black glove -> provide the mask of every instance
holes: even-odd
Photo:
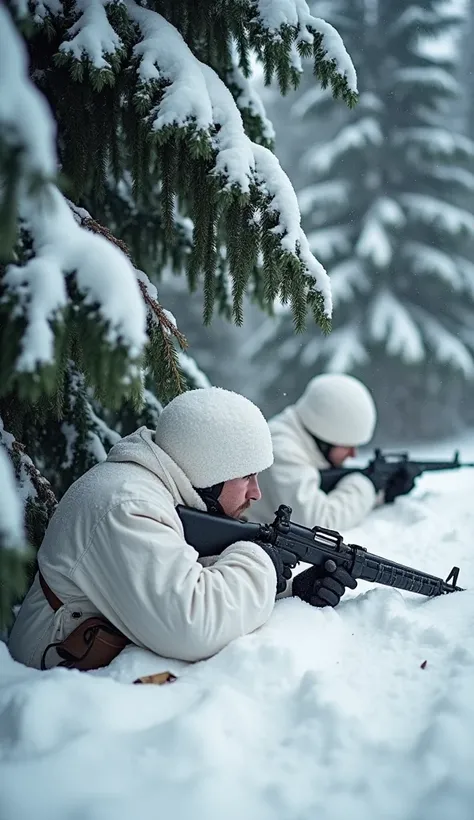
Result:
[[[383,466],[376,463],[370,466],[365,470],[363,472],[371,481],[376,491],[385,490],[387,482],[387,474]]]
[[[275,568],[277,579],[277,584],[276,593],[279,594],[285,591],[288,581],[292,576],[292,570],[296,565],[298,561],[297,557],[292,553],[286,550],[277,548],[270,544],[259,541],[254,542],[263,549],[271,559]]]
[[[385,491],[385,503],[392,503],[398,496],[407,494],[415,487],[415,479],[420,475],[421,471],[414,465],[407,464],[400,467],[387,483]]]
[[[339,602],[344,593],[346,588],[355,589],[357,585],[356,581],[344,567],[338,566],[334,560],[328,558],[322,566],[313,566],[299,574],[294,578],[292,587],[293,595],[315,607],[336,606]]]

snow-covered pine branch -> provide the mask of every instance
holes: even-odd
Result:
[[[379,122],[373,116],[367,116],[353,124],[348,125],[341,129],[337,137],[324,145],[320,145],[315,148],[310,148],[303,159],[310,169],[318,173],[323,174],[331,170],[342,157],[351,151],[365,149],[371,147],[377,147],[382,144],[383,138]]]
[[[120,58],[124,55],[124,46],[120,37],[108,20],[105,7],[110,5],[118,0],[75,0],[78,17],[76,21],[68,30],[69,39],[60,45],[59,50],[64,54],[69,54],[79,61],[86,55],[93,67],[98,70],[111,69],[109,57]],[[62,14],[62,7],[56,3],[54,8],[50,8],[51,13]]]
[[[461,290],[464,284],[460,271],[459,262],[450,255],[437,248],[415,240],[405,243],[403,250],[403,254],[406,258],[415,274],[430,275],[437,277],[444,281],[457,291]]]
[[[398,355],[407,363],[421,362],[425,355],[425,351],[420,331],[415,320],[411,317],[408,309],[389,290],[381,290],[373,301],[370,313],[370,334],[375,341],[385,343],[389,355]]]
[[[281,250],[302,262],[303,268],[314,281],[315,290],[321,293],[326,317],[331,317],[330,289],[325,271],[311,253],[300,225],[300,216],[294,191],[287,177],[283,172],[275,156],[266,148],[251,142],[245,132],[241,115],[230,92],[214,70],[196,59],[179,33],[156,12],[139,8],[133,0],[125,0],[129,15],[139,25],[143,39],[134,49],[140,57],[139,73],[144,83],[163,76],[170,82],[157,109],[157,115],[153,122],[153,129],[158,132],[170,126],[185,128],[195,123],[199,139],[212,128],[215,135],[211,139],[214,155],[212,173],[219,177],[221,190],[238,191],[240,195],[250,195],[251,186],[256,187],[258,197],[271,197],[270,211],[278,216],[278,224],[271,229],[274,236],[280,237]],[[176,61],[176,53],[182,54]]]
[[[455,96],[459,93],[459,84],[447,70],[438,66],[419,66],[413,67],[398,68],[394,73],[394,79],[400,86],[404,86],[412,92],[413,87],[417,85],[423,88],[440,92],[450,95]]]
[[[366,273],[365,268],[360,259],[356,258],[349,258],[332,267],[331,272],[331,286],[334,308],[344,302],[350,303],[357,293],[366,293],[370,288],[370,281]]]
[[[472,202],[474,142],[460,130],[465,105],[459,96],[465,64],[460,64],[459,38],[468,5],[460,3],[414,3],[410,1],[356,4],[347,0],[320,4],[340,32],[358,70],[361,95],[354,111],[336,109],[312,87],[304,87],[291,107],[270,109],[277,127],[286,128],[289,156],[293,140],[300,158],[293,172],[301,187],[298,196],[305,231],[312,251],[328,269],[335,312],[333,333],[326,339],[309,329],[293,357],[286,360],[263,395],[275,413],[282,407],[279,390],[282,381],[294,389],[293,399],[314,373],[314,363],[325,369],[349,369],[368,383],[381,403],[380,434],[391,436],[405,414],[411,417],[414,392],[431,396],[432,428],[445,435],[456,414],[450,411],[450,402],[458,401],[458,416],[467,415],[462,403],[463,381],[472,378],[466,330],[474,321],[473,226]],[[272,359],[275,346],[291,349],[291,321],[286,316],[255,356],[263,370]],[[304,119],[295,126],[303,133],[297,138],[285,121],[298,115]],[[452,394],[442,388],[448,378],[457,385]],[[461,305],[471,320],[458,318]],[[416,433],[425,434],[421,418]],[[436,337],[436,322],[445,330]],[[319,1],[312,8],[321,15]],[[421,319],[432,316],[434,324]]]
[[[266,113],[262,100],[249,76],[251,67],[246,68],[245,74],[239,62],[239,57],[234,40],[231,55],[232,65],[227,75],[227,82],[233,93],[234,98],[243,119],[246,132],[253,141],[261,141],[267,147],[271,148],[274,144],[275,134],[273,126]]]
[[[346,201],[350,191],[350,187],[345,180],[335,179],[315,185],[311,185],[299,191],[297,196],[300,210],[303,217],[312,214],[314,210],[319,210],[323,206],[328,207],[335,206],[339,206]]]
[[[0,5],[0,33],[1,37],[0,60],[0,183],[0,204],[3,214],[0,224],[0,258],[7,259],[15,240],[15,213],[13,208],[6,220],[7,195],[17,198],[27,195],[28,191],[39,188],[55,176],[57,168],[54,144],[56,133],[55,124],[45,100],[29,80],[26,51],[19,37],[6,7]],[[35,122],[35,129],[31,128],[30,122]]]
[[[308,233],[308,240],[312,251],[326,260],[326,264],[340,254],[344,254],[349,253],[351,247],[350,234],[350,225],[339,224],[334,226],[321,228]]]
[[[0,497],[0,545],[2,549],[17,549],[24,550],[26,539],[23,520],[23,509],[17,489],[15,476],[10,458],[7,454],[7,449],[3,442],[4,432],[2,423],[0,419],[0,470],[0,485],[2,489]]]
[[[470,139],[463,135],[438,126],[431,127],[425,126],[413,126],[400,129],[393,135],[394,146],[412,150],[416,148],[421,148],[424,154],[438,159],[460,159],[469,162],[474,156],[474,144]]]
[[[323,348],[320,344],[320,353],[324,353],[326,360],[325,370],[329,372],[350,372],[354,370],[359,366],[365,364],[369,361],[369,357],[366,345],[363,343],[360,323],[355,322],[337,330],[327,339],[327,345]],[[310,358],[305,358],[307,364]]]
[[[26,325],[16,366],[19,372],[34,373],[37,369],[54,363],[54,322],[63,323],[62,315],[69,303],[66,278],[73,274],[80,299],[87,308],[97,310],[98,320],[104,324],[106,341],[113,347],[123,345],[131,359],[138,359],[145,344],[145,307],[137,286],[132,265],[125,255],[106,239],[78,226],[70,209],[61,193],[51,184],[35,196],[23,196],[20,200],[19,211],[23,227],[31,234],[35,256],[23,265],[8,266],[4,279],[6,294],[17,301],[17,316],[21,316]]]
[[[12,607],[25,591],[25,574],[24,569],[29,556],[26,546],[26,537],[23,521],[23,508],[17,490],[17,486],[11,460],[3,443],[2,422],[0,417],[0,484],[1,488],[0,501],[0,574],[1,578],[0,603],[0,639],[5,625],[11,622],[12,614]],[[8,578],[8,589],[2,588]]]
[[[272,275],[283,300],[291,293],[296,326],[303,326],[308,306],[324,327],[328,327],[331,313],[328,283],[322,266],[314,259],[302,230],[297,246],[292,238],[299,211],[294,208],[275,213],[275,201],[282,202],[290,187],[286,175],[272,170],[266,180],[261,152],[257,170],[254,146],[259,143],[271,144],[273,133],[261,103],[248,84],[250,50],[256,52],[270,78],[276,72],[282,89],[290,72],[300,73],[301,55],[311,55],[320,82],[352,105],[357,95],[355,69],[338,33],[330,24],[311,15],[306,0],[246,1],[215,9],[230,33],[216,44],[204,46],[208,39],[197,16],[192,27],[180,20],[178,7],[172,12],[154,1],[142,6],[133,0],[111,3],[104,0],[78,0],[66,9],[52,2],[40,13],[54,23],[60,42],[52,58],[63,72],[70,71],[71,83],[81,81],[82,104],[96,116],[95,128],[103,134],[103,145],[98,149],[79,112],[63,110],[63,95],[53,99],[62,123],[72,116],[76,118],[78,147],[68,146],[72,135],[67,134],[63,160],[63,172],[74,181],[71,198],[89,201],[95,214],[99,210],[106,191],[111,187],[111,175],[124,179],[127,157],[132,157],[133,196],[143,205],[155,198],[156,182],[161,178],[159,205],[164,236],[159,239],[165,246],[178,232],[174,218],[176,207],[194,222],[193,242],[187,262],[191,284],[202,278],[206,292],[206,319],[210,319],[216,292],[216,271],[222,269],[221,247],[236,234],[242,239],[226,257],[231,277],[234,318],[240,320],[243,295],[255,267],[267,277],[275,250],[279,258]],[[121,95],[122,136],[117,144],[117,107],[113,105],[113,85],[119,78],[128,92]],[[272,218],[259,220],[268,190],[272,189]],[[123,44],[127,42],[134,57],[131,65],[125,65]],[[220,75],[214,67],[216,48],[222,63]],[[98,94],[105,93],[105,106],[95,108]],[[232,94],[221,76],[232,86]]]
[[[405,193],[400,196],[400,201],[412,218],[425,225],[438,227],[452,235],[457,235],[461,232],[474,237],[474,215],[465,209],[438,198],[425,194]]]
[[[282,35],[286,30],[293,30],[297,33],[294,41],[297,47],[313,46],[316,40],[321,50],[319,72],[315,71],[323,81],[323,85],[327,84],[328,73],[331,67],[335,68],[335,76],[331,83],[334,94],[338,94],[338,85],[337,78],[344,78],[348,88],[352,93],[357,94],[357,81],[355,69],[339,34],[333,26],[324,20],[311,15],[308,4],[305,0],[255,0],[259,22],[266,33],[272,35],[276,43],[280,43]]]
[[[417,317],[424,334],[430,346],[439,360],[449,364],[452,368],[460,370],[467,378],[474,379],[474,359],[473,355],[457,333],[457,328],[452,332],[442,322],[431,316],[421,309],[417,309]]]
[[[178,359],[180,367],[187,381],[188,386],[195,388],[205,388],[212,385],[207,377],[192,358],[182,350],[178,354]]]
[[[39,376],[44,388],[52,390],[51,369],[56,366],[57,334],[63,332],[67,311],[72,309],[71,285],[77,289],[77,297],[85,312],[94,314],[102,328],[105,341],[112,348],[123,350],[121,365],[117,371],[117,380],[133,381],[135,362],[141,356],[145,343],[145,309],[130,262],[122,252],[105,239],[78,226],[65,199],[52,180],[57,170],[55,151],[55,125],[50,111],[41,95],[28,77],[26,50],[3,6],[0,10],[0,24],[6,48],[0,51],[0,141],[19,158],[16,177],[18,214],[22,228],[31,237],[32,255],[22,264],[9,264],[3,277],[3,311],[13,311],[8,317],[16,328],[23,327],[16,347],[10,354],[13,360],[9,383],[21,382],[26,390],[32,376]],[[2,164],[2,175],[8,180],[9,169]],[[35,129],[30,128],[30,117],[34,117]],[[3,366],[11,367],[8,360]]]
[[[40,473],[24,450],[23,446],[5,428],[3,419],[0,414],[0,573],[1,583],[0,606],[0,636],[4,627],[11,622],[13,605],[19,601],[26,591],[26,566],[32,559],[32,551],[30,547],[32,531],[38,526],[39,519],[47,520],[52,514],[56,505],[56,499],[49,484]]]
[[[302,260],[308,274],[307,279],[307,288],[322,295],[325,313],[329,318],[332,313],[331,293],[329,279],[323,267],[316,259],[311,252],[308,240],[301,228],[301,218],[297,198],[289,179],[283,171],[276,157],[266,148],[254,144],[253,149],[256,165],[256,179],[263,187],[265,194],[272,198],[267,208],[278,215],[279,222],[272,230],[273,235],[281,237],[281,244],[283,251],[294,255]]]

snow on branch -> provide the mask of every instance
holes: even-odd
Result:
[[[109,344],[121,342],[128,348],[130,357],[138,357],[145,343],[145,310],[130,262],[120,251],[102,237],[96,236],[77,225],[65,199],[51,180],[57,169],[55,146],[55,125],[46,103],[29,79],[26,50],[5,9],[0,5],[0,29],[4,34],[0,51],[0,130],[12,146],[20,149],[23,162],[23,173],[18,184],[18,212],[25,226],[31,233],[35,255],[23,266],[12,265],[7,268],[3,281],[7,291],[17,299],[17,309],[25,319],[26,325],[16,366],[18,371],[33,372],[38,365],[51,364],[54,359],[54,338],[52,323],[59,317],[67,302],[65,276],[74,272],[79,290],[87,305],[96,305],[107,327]],[[44,185],[31,187],[31,180],[42,178]]]
[[[212,386],[208,378],[191,357],[183,351],[178,351],[178,357],[179,365],[183,373],[189,384],[196,388],[206,388]]]
[[[322,47],[325,52],[325,59],[335,63],[337,72],[341,77],[345,78],[349,87],[353,92],[357,93],[357,77],[352,61],[337,30],[330,24],[324,20],[312,16],[306,0],[255,0],[259,20],[266,31],[276,37],[281,37],[281,28],[289,26],[297,30],[296,43],[302,42],[310,44],[314,43],[314,34],[320,34],[322,38]]]
[[[7,549],[21,549],[26,542],[23,520],[23,511],[16,484],[14,472],[10,459],[4,446],[0,443],[0,485],[1,489],[0,498],[0,544]],[[2,439],[2,423],[0,418],[0,442]]]
[[[249,191],[254,164],[254,160],[249,140],[245,133],[240,113],[229,90],[214,71],[195,57],[178,31],[159,14],[151,10],[140,7],[132,0],[124,0],[131,19],[138,24],[143,39],[134,48],[134,52],[140,59],[138,71],[143,84],[164,80],[169,83],[155,112],[153,128],[156,133],[170,126],[184,128],[191,125],[208,138],[213,134],[213,146],[216,151],[215,170],[225,178],[227,187],[237,185],[245,194]]]
[[[411,269],[415,275],[434,275],[446,283],[455,290],[460,291],[463,286],[463,279],[456,263],[452,256],[436,247],[417,241],[408,241],[403,244],[402,249],[403,255],[410,259]]]
[[[407,7],[391,24],[388,29],[392,37],[396,35],[402,35],[409,36],[411,31],[415,28],[419,28],[422,31],[427,31],[439,25],[444,16],[447,18],[447,22],[451,24],[456,23],[460,24],[465,21],[463,9],[453,7],[453,4],[448,2],[444,7],[442,3],[434,10],[423,8],[421,3],[414,4]]]
[[[356,72],[351,59],[344,45],[341,37],[335,28],[330,24],[320,18],[314,18],[309,15],[306,25],[317,32],[322,35],[322,44],[326,54],[326,59],[335,62],[339,74],[346,78],[349,88],[355,93],[357,93],[357,79]]]
[[[385,268],[389,266],[393,256],[392,241],[383,224],[375,215],[369,212],[363,221],[361,232],[355,246],[355,251],[358,257],[371,261],[376,268]]]
[[[360,328],[360,324],[352,323],[347,326],[338,330],[330,335],[325,341],[325,348],[324,353],[327,358],[325,370],[329,372],[349,372],[355,369],[359,365],[366,364],[369,360],[369,355],[361,340]]]
[[[425,337],[432,348],[438,361],[442,363],[447,363],[461,371],[465,377],[470,378],[474,377],[474,361],[473,357],[465,345],[458,336],[450,333],[446,326],[430,315],[421,309],[416,308],[417,316]]]
[[[315,208],[325,208],[333,206],[340,206],[348,202],[350,191],[350,185],[348,181],[343,179],[335,179],[309,186],[298,191],[298,201],[301,212],[304,216],[311,214]]]
[[[418,85],[427,88],[457,96],[460,90],[459,84],[448,71],[438,66],[411,66],[403,68],[399,68],[394,71],[394,81],[411,88]]]
[[[327,102],[332,99],[330,92],[328,88],[323,89],[320,85],[314,85],[303,92],[291,106],[290,111],[291,116],[297,119],[303,119],[308,112],[317,110],[318,106]]]
[[[331,259],[351,252],[352,245],[351,238],[351,228],[347,225],[337,225],[323,228],[310,232],[307,237],[312,252],[322,256],[327,265]]]
[[[417,145],[424,149],[427,153],[435,157],[444,158],[451,158],[458,154],[463,158],[467,160],[474,158],[474,142],[464,135],[456,133],[440,127],[412,127],[398,130],[393,136],[395,145],[405,146]]]
[[[33,238],[35,256],[23,266],[9,266],[3,279],[7,290],[18,298],[19,305],[26,322],[26,327],[21,343],[22,351],[16,365],[18,371],[33,372],[36,367],[54,362],[54,338],[52,322],[59,317],[67,302],[65,276],[74,272],[78,289],[86,305],[97,306],[99,313],[107,328],[106,339],[110,345],[124,344],[131,358],[138,358],[146,342],[146,313],[131,263],[123,253],[105,238],[80,227],[62,194],[53,185],[49,185],[35,197],[23,197],[20,203],[20,214]]]
[[[261,184],[272,198],[272,202],[270,208],[279,214],[280,222],[273,230],[275,234],[281,236],[281,246],[285,250],[301,259],[314,280],[316,289],[321,292],[324,300],[325,313],[330,317],[332,312],[332,304],[330,283],[329,278],[324,268],[316,259],[311,252],[307,238],[301,227],[301,218],[296,194],[289,179],[282,169],[276,156],[263,146],[253,144],[253,150],[256,161],[256,173],[260,180]]]
[[[61,0],[16,0],[17,5],[21,4],[24,8],[24,12],[20,15],[23,16],[28,12],[28,8],[30,8],[35,22],[41,22],[49,15],[54,16],[63,15],[64,12]]]
[[[369,357],[360,337],[360,323],[352,322],[348,325],[332,331],[330,335],[322,340],[318,335],[314,337],[304,347],[301,353],[301,363],[306,367],[312,367],[322,358],[326,359],[325,371],[334,372],[349,372],[359,365],[363,365],[368,361]]]
[[[158,132],[167,126],[185,127],[192,124],[200,131],[208,133],[213,123],[212,107],[204,78],[200,69],[202,64],[196,59],[179,32],[163,17],[155,11],[140,6],[133,0],[124,0],[130,19],[139,26],[142,40],[134,46],[134,53],[139,59],[138,73],[142,82],[146,85],[153,81],[165,81],[169,83],[158,106],[152,128]]]
[[[140,57],[139,73],[143,83],[164,79],[170,83],[157,109],[153,127],[157,131],[173,124],[181,128],[193,124],[210,135],[215,154],[214,172],[221,177],[224,189],[236,187],[244,194],[250,194],[251,185],[256,185],[261,192],[272,197],[271,210],[279,213],[279,224],[274,230],[274,234],[281,237],[282,249],[298,257],[306,267],[315,284],[323,296],[326,315],[331,316],[331,301],[329,281],[324,269],[311,253],[306,237],[301,228],[301,219],[295,192],[288,178],[274,155],[264,147],[251,142],[245,132],[241,115],[230,91],[214,70],[195,57],[177,30],[156,12],[140,7],[132,0],[124,0],[129,15],[140,28],[142,39],[133,51]]]
[[[457,268],[463,279],[463,284],[466,291],[473,300],[474,298],[474,263],[462,256],[455,255],[452,261],[456,264]]]
[[[120,435],[106,424],[104,420],[97,415],[92,406],[92,391],[88,390],[85,375],[78,370],[73,360],[68,360],[67,365],[67,401],[68,405],[67,412],[68,421],[64,420],[61,424],[61,430],[66,444],[65,455],[61,465],[63,470],[71,467],[74,463],[76,446],[79,439],[79,434],[75,423],[76,413],[75,409],[80,396],[83,403],[82,411],[86,417],[87,431],[85,449],[89,455],[91,464],[100,462],[106,459],[108,449],[120,440]]]
[[[74,58],[79,60],[84,56],[88,57],[95,69],[107,69],[111,67],[106,57],[110,57],[123,49],[123,44],[119,36],[109,22],[105,10],[105,6],[113,4],[117,0],[75,0],[75,6],[80,12],[79,18],[68,31],[72,39],[61,44],[58,50],[66,54],[71,54]]]
[[[206,144],[212,149],[214,158],[213,173],[218,175],[220,187],[250,196],[256,191],[272,197],[273,210],[279,212],[279,224],[273,233],[280,238],[282,249],[296,256],[305,267],[323,297],[327,316],[331,315],[330,287],[325,271],[313,256],[300,226],[300,215],[294,191],[275,158],[250,141],[245,131],[241,114],[230,91],[214,70],[196,58],[177,29],[158,13],[131,0],[121,0],[140,40],[133,46],[138,83],[138,95],[149,95],[150,103],[159,88],[159,100],[150,110],[150,125],[155,134],[163,134],[166,141],[169,128],[187,129],[186,139],[198,142],[201,152]],[[78,0],[81,15],[70,31],[72,39],[61,47],[79,60],[88,57],[97,68],[105,66],[104,59],[122,45],[113,33],[105,13],[106,0]],[[349,77],[351,87],[355,88],[355,73],[339,36],[332,27],[312,17],[304,0],[278,1],[270,4],[261,3],[260,9],[267,24],[269,13],[277,27],[289,23],[298,27],[297,39],[313,42],[314,38],[308,27],[321,32],[330,59],[338,59],[341,72]],[[60,251],[61,260],[45,253],[51,237],[47,234],[44,218],[40,226],[31,209],[27,216],[32,227],[40,234],[38,244],[47,262],[52,262],[54,287],[42,317],[29,317],[31,328],[42,319],[43,335],[42,360],[47,361],[52,341],[47,327],[64,306],[66,296],[60,282],[62,269],[74,256],[74,251],[67,253],[63,242]],[[268,136],[274,136],[262,105],[241,73],[234,71],[234,79],[251,111],[266,124]],[[108,319],[117,318],[123,335],[131,344],[137,317],[133,297],[128,324],[116,305],[112,312],[105,310]],[[26,267],[24,275],[31,290],[33,274],[41,281],[42,258],[30,268]],[[61,211],[61,221],[66,228],[68,220],[57,193],[52,191],[55,216]],[[87,276],[86,293],[92,292],[93,281]],[[10,272],[10,278],[19,282],[20,271]],[[111,270],[114,265],[102,263],[102,270]],[[123,269],[123,265],[116,263],[114,274]],[[78,269],[78,283],[86,277]],[[120,288],[109,286],[109,290],[116,294]],[[104,293],[95,293],[102,302]],[[136,335],[133,344],[140,346]],[[79,245],[76,231],[73,236]]]
[[[446,183],[457,185],[465,191],[471,194],[474,190],[474,173],[468,169],[452,165],[442,165],[438,162],[434,162],[432,167],[430,168],[430,172],[434,178]]]
[[[416,323],[411,317],[408,311],[400,301],[386,289],[382,289],[375,298],[372,306],[369,322],[370,334],[375,341],[385,342],[387,352],[391,355],[399,355],[406,363],[415,363],[423,361],[425,353],[421,335]]]
[[[26,49],[15,27],[5,6],[0,3],[0,140],[20,152],[23,169],[28,180],[53,178],[57,168],[55,147],[56,127],[46,100],[37,90],[29,78]]]
[[[378,268],[388,267],[392,260],[393,254],[392,237],[387,228],[398,228],[403,225],[406,220],[403,211],[395,200],[385,197],[380,197],[371,207],[363,221],[361,232],[355,247],[356,252],[359,257],[369,260]]]
[[[330,269],[330,276],[331,288],[334,308],[344,302],[350,302],[354,297],[357,292],[366,292],[370,286],[370,282],[364,267],[360,260],[350,257]]]
[[[237,104],[240,110],[247,109],[251,115],[259,119],[262,125],[262,135],[269,143],[273,143],[275,136],[275,132],[272,123],[267,117],[264,105],[260,96],[251,80],[245,76],[238,63],[238,56],[234,41],[231,54],[232,64],[232,68],[228,75],[229,81],[235,85],[239,90],[237,98]]]
[[[407,193],[400,195],[400,201],[407,209],[412,216],[424,224],[443,229],[454,236],[463,230],[470,235],[474,235],[474,215],[468,211],[453,205],[447,202],[428,195]]]
[[[27,552],[27,544],[24,526],[24,509],[28,501],[39,500],[51,516],[57,502],[49,483],[40,473],[24,450],[24,446],[5,430],[2,418],[0,416],[0,485],[1,489],[0,498],[0,541],[4,547],[14,546],[22,552]],[[12,465],[15,461],[17,477]]]
[[[202,63],[198,63],[205,81],[211,103],[214,121],[216,125],[220,126],[216,135],[213,139],[213,144],[217,151],[215,171],[227,180],[226,187],[237,185],[243,193],[248,193],[255,169],[255,149],[267,150],[251,143],[244,130],[242,118],[230,91],[212,68]]]
[[[348,125],[341,129],[335,139],[310,149],[304,156],[303,161],[307,163],[309,168],[321,174],[326,173],[338,162],[343,155],[351,151],[365,149],[371,146],[378,146],[382,144],[383,140],[380,124],[373,116],[367,116],[352,124]]]

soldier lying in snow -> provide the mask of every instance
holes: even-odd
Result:
[[[270,521],[280,503],[292,507],[294,520],[306,527],[318,526],[343,531],[359,524],[373,508],[385,502],[386,476],[377,470],[365,475],[360,472],[342,478],[328,494],[321,489],[322,472],[327,468],[341,466],[347,458],[356,456],[358,446],[367,444],[372,437],[376,422],[376,410],[371,394],[362,383],[350,376],[335,374],[323,374],[312,379],[300,399],[269,421],[273,444],[274,464],[263,474],[260,484],[263,498],[253,508],[252,516],[261,523]],[[407,493],[413,488],[415,474],[402,464],[399,471],[391,479],[390,498]]]
[[[232,544],[207,567],[200,563],[197,551],[186,542],[177,504],[239,518],[260,495],[257,474],[271,466],[273,459],[270,431],[261,411],[246,398],[216,387],[189,391],[170,402],[160,415],[156,432],[142,428],[118,442],[106,458],[74,483],[60,501],[38,553],[39,570],[14,623],[9,642],[12,657],[32,667],[47,668],[60,664],[84,670],[106,665],[128,642],[147,648],[163,656],[195,661],[211,656],[239,636],[252,632],[270,617],[277,593],[284,593],[292,573],[273,546],[243,541]],[[293,593],[308,601],[328,582],[331,592],[327,603],[337,604],[347,585],[355,588],[356,583],[346,571],[331,573],[315,566],[297,576]]]

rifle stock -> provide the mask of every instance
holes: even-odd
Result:
[[[368,552],[365,548],[358,545],[346,545],[338,532],[318,527],[310,529],[291,522],[291,508],[281,504],[272,524],[259,524],[222,517],[179,505],[177,511],[182,523],[186,541],[197,550],[200,556],[218,555],[227,547],[239,540],[260,541],[273,544],[277,548],[293,553],[298,561],[318,566],[324,564],[329,558],[342,565],[356,578],[420,594],[430,597],[463,590],[456,585],[460,569],[454,566],[445,582],[437,577]]]

